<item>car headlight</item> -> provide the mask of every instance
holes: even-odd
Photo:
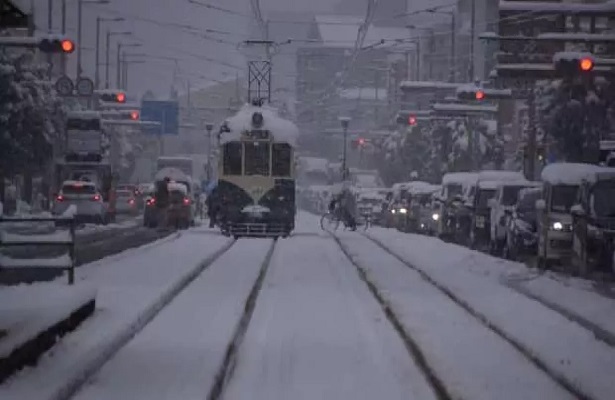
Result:
[[[435,221],[438,221],[440,217],[441,216],[437,213],[435,213],[432,215],[432,219]]]
[[[402,208],[398,211],[402,214],[406,214],[407,213],[407,209],[406,208]]]
[[[391,212],[392,214],[396,214],[396,210],[394,209],[392,209]]]
[[[558,221],[552,223],[552,229],[556,231],[562,231],[563,229],[564,228],[562,223]]]

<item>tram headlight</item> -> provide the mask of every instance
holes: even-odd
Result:
[[[402,214],[407,214],[407,209],[405,208],[400,208],[399,212]]]
[[[432,213],[432,220],[437,221],[440,219],[440,215],[438,213],[434,213],[433,215]]]
[[[562,223],[558,221],[552,223],[552,230],[557,231],[562,231],[564,227]]]

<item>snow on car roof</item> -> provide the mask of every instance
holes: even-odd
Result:
[[[615,168],[610,168],[591,164],[575,163],[554,163],[546,166],[541,173],[541,177],[542,181],[547,182],[553,185],[579,185],[584,181],[595,181],[599,173],[615,172]]]
[[[88,181],[84,181],[66,180],[68,181],[64,181],[62,185],[65,186],[91,186],[95,187],[96,186],[95,183]]]
[[[478,172],[478,180],[481,181],[487,180],[492,181],[497,181],[501,182],[510,181],[522,181],[526,179],[521,172],[513,171],[488,170],[487,170]]]
[[[168,190],[171,191],[179,191],[183,193],[183,194],[187,194],[187,188],[185,184],[177,182],[169,182],[168,186]]]
[[[253,114],[258,112],[262,114],[264,120],[262,129],[269,130],[273,137],[274,142],[288,143],[295,148],[299,135],[299,131],[296,125],[292,122],[282,118],[277,114],[277,110],[268,106],[258,107],[250,105],[244,105],[240,111],[232,117],[227,120],[227,124],[231,132],[225,132],[221,135],[220,142],[222,144],[232,141],[239,141],[243,132],[252,130],[252,118]]]
[[[460,184],[476,182],[478,178],[478,173],[470,172],[457,172],[455,173],[448,173],[443,176],[442,181],[442,185],[455,184]]]
[[[426,182],[420,181],[415,181],[407,183],[407,188],[409,193],[414,195],[427,194],[432,193],[437,190],[439,187]]]
[[[190,182],[191,178],[178,168],[170,167],[166,167],[161,169],[157,172],[155,176],[155,180],[158,181],[162,180],[167,177],[172,180],[179,181],[183,181]]]

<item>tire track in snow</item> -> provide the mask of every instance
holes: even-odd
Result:
[[[105,348],[101,350],[100,354],[84,367],[77,379],[71,380],[62,386],[51,398],[51,400],[67,400],[74,396],[104,365],[108,361],[126,345],[131,340],[137,335],[165,308],[199,276],[212,264],[231,249],[237,240],[230,240],[212,255],[208,257],[182,277],[168,290],[159,297],[157,301],[152,304],[145,310],[141,314],[138,318],[109,343]]]
[[[416,272],[427,282],[442,293],[478,321],[496,334],[512,346],[518,351],[534,365],[573,396],[581,400],[592,400],[592,397],[582,392],[564,376],[550,367],[521,342],[510,335],[490,321],[486,316],[478,311],[467,302],[459,297],[444,285],[440,283],[422,269],[417,267],[394,252],[379,240],[365,234],[362,235],[371,241],[384,251],[412,270]],[[336,240],[344,252],[346,251],[337,237]]]
[[[207,400],[216,400],[221,399],[225,388],[230,379],[232,378],[237,359],[237,353],[242,343],[246,333],[255,308],[257,299],[260,292],[278,240],[274,239],[263,261],[258,275],[251,289],[244,306],[244,311],[237,325],[231,340],[226,349],[224,358],[216,375],[211,389],[207,396]]]
[[[360,278],[366,285],[373,296],[380,306],[390,324],[398,334],[412,359],[424,375],[425,378],[433,388],[436,395],[440,400],[450,400],[454,399],[444,383],[429,364],[419,345],[406,330],[401,321],[381,294],[374,282],[368,277],[366,271],[354,259],[338,237],[332,234],[332,237],[351,264],[355,267]]]

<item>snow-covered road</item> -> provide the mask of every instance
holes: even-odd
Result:
[[[339,231],[334,238],[319,230],[317,217],[300,212],[294,237],[277,241],[261,239],[241,239],[233,244],[208,229],[196,228],[145,251],[135,251],[85,267],[82,280],[99,288],[99,309],[92,320],[62,340],[38,366],[22,373],[0,388],[1,399],[67,399],[79,387],[72,398],[80,400],[275,399],[485,399],[573,399],[612,400],[614,391],[615,350],[610,342],[591,330],[597,326],[607,335],[615,335],[615,301],[592,291],[591,285],[534,275],[521,264],[507,262],[433,239],[374,227],[366,233]],[[140,318],[161,299],[166,299],[159,312],[148,312],[153,319],[146,324]],[[79,382],[79,369],[89,365],[94,376],[86,382]],[[91,361],[105,359],[95,353],[107,348],[108,362],[95,368]],[[134,337],[125,336],[135,325]],[[587,325],[574,320],[582,315]]]
[[[224,399],[295,399],[434,399],[434,394],[419,369],[408,355],[403,343],[366,287],[360,280],[351,264],[332,240],[318,237],[297,237],[279,243],[274,255],[245,338],[239,350],[236,367],[224,395]]]

